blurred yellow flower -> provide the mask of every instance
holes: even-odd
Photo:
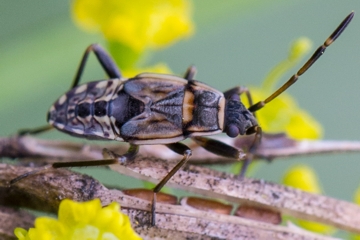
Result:
[[[66,199],[60,203],[58,220],[47,217],[40,217],[35,220],[35,228],[31,228],[27,231],[21,228],[16,228],[14,232],[17,238],[21,240],[77,240],[81,239],[94,240],[139,240],[141,239],[134,231],[131,226],[128,216],[120,212],[120,207],[117,203],[113,203],[103,208],[99,199],[92,200],[88,202],[79,203]]]
[[[309,166],[303,165],[299,165],[292,167],[287,171],[286,172],[283,178],[282,182],[286,185],[303,190],[308,192],[320,194],[322,191],[315,173]]]
[[[147,48],[156,48],[163,47],[172,43],[181,38],[190,36],[194,30],[194,26],[191,20],[192,10],[192,5],[190,0],[139,0],[135,1],[113,0],[74,0],[72,6],[72,12],[73,18],[78,25],[84,29],[93,32],[101,31],[107,40],[119,42],[131,48],[136,52],[140,52]]]
[[[265,132],[286,132],[291,137],[297,139],[316,139],[321,137],[322,133],[322,127],[313,117],[299,107],[291,96],[285,92],[284,92],[262,109],[257,112],[256,113],[259,123]],[[300,38],[294,42],[291,47],[288,58],[281,62],[272,69],[264,81],[261,87],[250,87],[250,89],[254,102],[257,102],[266,98],[274,91],[275,85],[285,73],[302,59],[306,53],[308,53],[311,47],[311,43],[309,39],[305,38]],[[242,96],[242,100],[246,102],[245,96]]]
[[[299,165],[290,168],[285,174],[282,181],[285,185],[300,189],[304,191],[310,192],[312,193],[321,194],[322,192],[319,182],[314,171],[309,166],[303,165]],[[332,234],[336,231],[333,227],[319,223],[315,222],[298,219],[293,219],[293,221],[297,222],[300,226],[311,231],[320,233],[325,234]]]
[[[355,191],[354,198],[354,202],[359,205],[360,205],[360,187]]]
[[[355,192],[354,197],[354,202],[359,205],[360,205],[360,187],[358,187]],[[360,235],[356,234],[352,234],[350,239],[356,240],[360,240]]]

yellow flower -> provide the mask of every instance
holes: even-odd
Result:
[[[27,231],[21,228],[16,228],[14,232],[17,238],[21,240],[78,240],[82,239],[91,240],[139,240],[141,239],[134,231],[131,226],[128,216],[120,212],[120,206],[114,202],[103,208],[99,199],[92,200],[88,202],[79,203],[66,199],[60,203],[58,220],[47,217],[40,217],[35,220],[35,228],[31,228]]]
[[[354,202],[359,205],[360,205],[360,187],[356,189],[354,196]],[[351,234],[351,238],[350,239],[356,240],[360,240],[360,235],[356,234]]]
[[[354,202],[359,205],[360,205],[360,186],[355,192],[354,198]]]
[[[305,165],[300,165],[293,167],[286,172],[283,178],[282,182],[286,185],[303,190],[309,192],[319,194],[322,192],[319,182],[314,171],[309,167]],[[311,231],[320,233],[325,234],[331,234],[335,232],[335,228],[330,226],[315,222],[298,219],[293,219],[293,221],[297,222],[300,226]]]
[[[291,167],[285,174],[283,178],[282,182],[286,185],[306,191],[308,192],[320,194],[322,191],[315,173],[311,168],[305,165],[299,165],[297,166]]]
[[[131,48],[136,52],[140,52],[147,48],[157,48],[166,46],[178,39],[190,36],[193,32],[194,28],[191,18],[192,12],[192,6],[190,0],[139,0],[135,1],[117,0],[74,0],[72,6],[72,12],[73,18],[78,25],[84,29],[89,31],[96,32],[101,31],[107,40],[119,42]]]
[[[291,137],[298,139],[313,139],[320,138],[322,134],[322,129],[320,124],[310,115],[299,107],[291,96],[285,92],[284,92],[262,109],[256,112],[256,115],[263,130],[267,132],[286,132]],[[306,38],[300,38],[293,43],[287,59],[281,62],[276,66],[270,72],[264,81],[261,87],[250,87],[251,94],[255,103],[268,97],[275,90],[275,85],[288,70],[298,63],[309,50],[311,45],[310,41]],[[242,100],[246,102],[245,96],[242,96]]]

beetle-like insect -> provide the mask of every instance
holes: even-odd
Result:
[[[53,163],[54,168],[91,165],[108,165],[133,159],[139,150],[139,145],[152,144],[163,144],[175,152],[184,155],[182,159],[153,189],[154,195],[152,206],[152,225],[155,221],[155,209],[156,195],[166,183],[187,161],[191,155],[191,149],[179,141],[190,138],[208,151],[226,157],[249,161],[261,138],[261,129],[253,113],[263,107],[292,85],[324,52],[327,47],[334,42],[352,20],[355,13],[351,12],[302,67],[282,86],[266,99],[253,105],[249,91],[244,87],[235,87],[223,93],[201,82],[194,80],[196,69],[192,66],[188,68],[184,78],[168,75],[149,73],[144,73],[128,79],[122,78],[120,71],[110,56],[97,44],[89,45],[84,54],[70,90],[59,98],[51,107],[48,114],[48,121],[50,125],[61,131],[79,137],[123,141],[130,143],[130,147],[125,154],[119,155],[104,149],[104,154],[112,158],[103,160],[60,163]],[[90,52],[94,52],[97,58],[110,79],[78,85]],[[253,143],[246,155],[240,150],[216,140],[210,139],[203,136],[215,134],[225,132],[228,136],[233,138],[239,135],[255,134]],[[238,96],[244,93],[247,95],[251,106],[247,109],[240,100]],[[50,128],[46,127],[27,131],[22,133],[38,133]],[[13,183],[32,173],[28,173],[14,179]]]

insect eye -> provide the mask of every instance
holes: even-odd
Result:
[[[239,130],[237,126],[233,124],[231,124],[227,127],[226,132],[226,134],[230,137],[234,138],[238,136],[239,134]]]

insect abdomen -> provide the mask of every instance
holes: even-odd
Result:
[[[49,110],[48,119],[49,123],[60,130],[75,136],[93,139],[101,139],[122,140],[114,130],[113,122],[111,122],[112,106],[112,99],[117,97],[117,92],[123,87],[123,80],[114,79],[87,83],[74,88],[59,98]]]

